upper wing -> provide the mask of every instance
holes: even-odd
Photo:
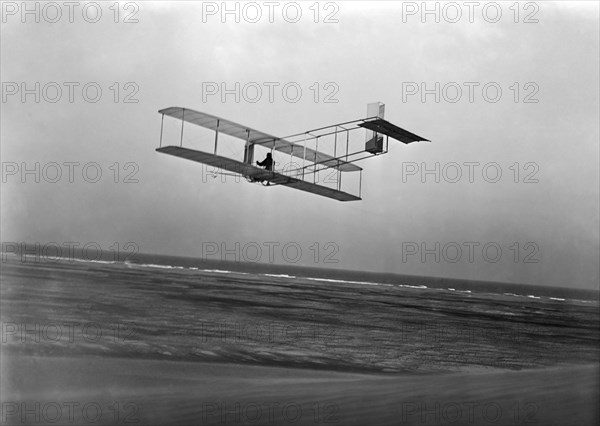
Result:
[[[254,144],[262,145],[305,160],[343,171],[359,171],[363,169],[356,165],[317,151],[259,131],[255,130],[243,125],[208,114],[185,108],[177,107],[171,107],[158,111],[163,114],[179,119],[213,130],[232,136]]]
[[[383,119],[379,118],[374,120],[368,121],[358,124],[360,126],[376,132],[378,133],[387,135],[406,144],[417,141],[430,141],[395,125]]]
[[[229,158],[181,147],[170,146],[155,149],[159,152],[187,159],[209,165],[260,180],[264,180],[278,184],[289,186],[293,188],[335,199],[341,201],[349,201],[360,200],[360,197],[348,193],[287,176],[279,173],[270,171],[245,163]]]

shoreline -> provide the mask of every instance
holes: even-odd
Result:
[[[115,259],[115,254],[111,252],[104,253],[99,259],[88,259],[81,252],[65,257],[54,258],[41,255],[41,250],[38,246],[39,253],[28,255],[12,252],[0,252],[5,262],[10,258],[10,263],[36,265],[53,264],[57,262],[65,264],[82,263],[101,265],[117,265],[121,267],[191,272],[198,271],[202,273],[252,275],[297,279],[318,282],[337,282],[341,284],[386,285],[395,285],[432,290],[453,291],[458,293],[473,292],[480,295],[499,295],[536,299],[543,298],[557,302],[600,303],[600,289],[574,288],[549,285],[468,279],[437,276],[404,275],[399,273],[367,271],[272,263],[231,261],[182,256],[164,255],[145,253],[135,253],[140,258],[127,259],[127,257]],[[524,290],[526,294],[513,293]]]

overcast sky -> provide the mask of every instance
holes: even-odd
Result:
[[[581,2],[480,3],[471,10],[463,3],[439,3],[439,23],[434,13],[423,14],[421,2],[377,2],[279,3],[271,11],[266,3],[238,4],[240,17],[222,13],[221,2],[121,3],[119,9],[103,3],[97,17],[94,4],[80,3],[72,9],[50,6],[28,4],[33,13],[23,14],[21,2],[3,2],[1,54],[2,90],[2,242],[95,242],[105,249],[133,241],[144,252],[218,259],[239,242],[241,253],[228,255],[228,259],[269,261],[269,245],[277,263],[597,289],[599,278],[599,19],[598,2]],[[202,165],[155,152],[161,131],[160,108],[181,106],[216,115],[275,135],[282,136],[366,116],[366,104],[377,101],[386,103],[386,119],[433,141],[406,145],[390,140],[390,153],[363,161],[362,201],[344,203],[280,186],[268,188],[242,181],[203,178]],[[226,86],[234,91],[238,82],[241,96],[208,93],[206,88]],[[254,92],[241,92],[244,86],[265,88],[257,102]],[[239,154],[241,145],[222,146],[222,154]],[[301,88],[301,96],[282,93],[283,85]],[[22,176],[23,167],[33,170],[39,162],[39,184],[35,172]],[[421,174],[423,168],[434,170],[437,162],[440,173]],[[277,83],[271,100],[266,84]],[[92,184],[98,167],[102,178]]]

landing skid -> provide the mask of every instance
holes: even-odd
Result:
[[[264,186],[272,186],[270,181],[266,180],[257,179],[249,176],[245,176],[246,180],[251,183],[260,183]],[[273,185],[275,185],[274,183]]]

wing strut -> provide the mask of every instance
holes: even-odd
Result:
[[[316,140],[316,145],[314,159],[314,168],[313,183],[316,183],[317,175],[318,171],[317,169],[317,165],[316,152],[318,152],[319,137],[317,137]]]
[[[359,198],[361,197],[362,187],[362,170],[360,171],[359,186]]]
[[[164,114],[161,114],[161,132],[160,136],[159,147],[162,147],[163,128],[164,120]]]
[[[180,147],[182,147],[183,135],[184,120],[185,114],[185,109],[183,109],[182,114],[182,123],[181,130],[180,143]]]
[[[302,180],[304,180],[305,168],[306,150],[306,132],[304,135],[303,149],[304,149],[303,155],[302,170]]]
[[[220,119],[217,119],[217,122],[215,132],[215,136],[214,151],[215,156],[217,153],[218,139],[219,129]]]

